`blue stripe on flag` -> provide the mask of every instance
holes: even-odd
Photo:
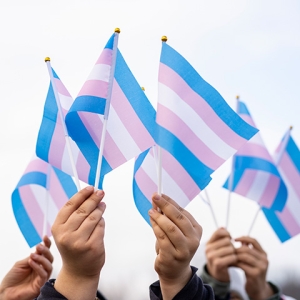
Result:
[[[105,48],[108,49],[113,49],[114,40],[115,34],[115,32],[110,38],[104,48],[105,50]]]
[[[235,169],[240,169],[244,170],[247,169],[251,169],[259,171],[264,171],[272,174],[278,177],[280,177],[280,175],[275,165],[267,160],[255,157],[245,156],[235,156]]]
[[[44,161],[48,162],[48,157],[51,143],[53,134],[55,129],[58,110],[54,94],[51,83],[50,84],[46,100],[43,114],[42,123],[39,130],[36,146],[36,155]]]
[[[155,120],[155,110],[149,101],[141,87],[136,80],[125,61],[122,55],[118,49],[116,61],[115,78],[126,97],[143,124],[147,129],[152,137],[154,136]]]
[[[52,68],[52,73],[54,78],[60,79],[52,67],[51,70]]]
[[[287,231],[283,225],[280,220],[277,216],[276,213],[271,210],[265,208],[261,208],[274,231],[277,235],[281,242],[284,242],[291,238],[290,234]]]
[[[21,187],[21,186],[33,184],[39,185],[46,188],[47,176],[45,173],[34,171],[35,172],[30,172],[23,175],[18,183],[17,188]]]
[[[80,111],[99,114],[102,115],[104,114],[106,99],[104,98],[88,95],[85,95],[77,97],[70,109],[69,112],[75,112]]]
[[[133,192],[135,204],[138,210],[142,216],[147,222],[151,227],[150,218],[148,212],[152,207],[152,205],[146,197],[142,192],[138,186],[135,179],[133,181]]]
[[[30,219],[22,202],[18,189],[15,189],[12,195],[12,206],[15,217],[16,220],[19,227],[29,246],[32,247],[36,245],[42,241],[38,233],[33,225],[31,220]]]
[[[295,142],[291,136],[290,136],[289,140],[287,144],[286,150],[287,152],[294,164],[299,173],[300,173],[300,153],[298,148]]]
[[[211,169],[205,165],[173,134],[161,126],[157,125],[158,134],[157,135],[157,144],[173,155],[174,158],[178,161],[191,177],[195,182],[202,191],[211,180],[210,174],[212,174],[214,170]]]
[[[64,191],[69,199],[77,192],[77,189],[75,184],[71,176],[56,168],[54,166],[53,169]]]
[[[230,107],[216,89],[215,89],[203,79],[184,57],[183,57],[166,43],[162,43],[162,48],[160,62],[166,65],[172,69],[181,76],[192,89],[204,99],[212,108],[221,119],[235,132],[242,137],[248,140],[256,133],[259,131],[243,121]]]
[[[245,114],[250,116],[250,114],[247,108],[247,107],[244,102],[240,101],[238,101],[237,113],[240,115],[242,114],[246,115]]]
[[[269,208],[275,210],[276,210],[281,212],[284,208],[285,205],[287,201],[288,193],[286,186],[282,180],[280,178],[280,183],[279,188],[277,192],[276,198],[274,200],[273,205]]]

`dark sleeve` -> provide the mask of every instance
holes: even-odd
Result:
[[[54,285],[55,279],[52,279],[45,283],[45,285],[41,288],[40,293],[40,295],[34,300],[55,300],[62,299],[67,300],[67,298],[65,297],[57,291],[56,290],[54,287]],[[99,300],[106,300],[106,299],[98,290],[97,292],[97,296]]]
[[[173,299],[174,300],[214,300],[214,296],[213,291],[211,287],[203,284],[201,279],[196,275],[197,268],[191,266],[192,270],[192,276],[190,280],[186,285]],[[159,280],[150,286],[150,299],[153,300],[162,300],[162,297]]]

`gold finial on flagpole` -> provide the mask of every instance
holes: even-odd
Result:
[[[238,96],[237,94],[236,99],[239,100],[239,95]]]
[[[45,59],[45,63],[46,62],[50,61],[50,57],[46,57]]]
[[[167,36],[162,36],[161,40],[163,41],[161,42],[167,42]]]
[[[143,87],[140,88],[144,91],[145,91],[145,88]]]
[[[290,131],[293,129],[293,126],[291,126],[289,127]]]
[[[120,33],[120,28],[115,28],[115,31],[113,32]]]

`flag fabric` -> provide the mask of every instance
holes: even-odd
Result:
[[[178,204],[184,207],[207,186],[211,179],[211,174],[219,167],[258,131],[241,119],[230,107],[218,92],[201,77],[185,58],[168,45],[163,42],[160,60],[158,82],[158,104],[157,108],[155,140],[157,145],[162,148],[162,192],[176,200]],[[133,189],[136,205],[144,218],[149,222],[147,211],[151,206],[151,194],[157,190],[157,179],[154,161],[155,157],[153,148],[142,154],[136,159],[134,171]]]
[[[278,163],[278,169],[288,189],[288,198],[285,206],[281,213],[279,212],[264,208],[262,209],[267,219],[280,240],[282,242],[286,241],[300,233],[300,157],[300,151],[294,140],[288,131],[277,148],[274,157],[275,161],[279,153],[280,157]]]
[[[282,179],[274,161],[267,149],[259,133],[258,133],[237,152],[233,158],[234,163],[233,164],[232,178],[228,178],[223,187],[240,195],[255,201],[262,207],[274,210],[282,211],[287,199],[287,188]],[[256,126],[244,102],[238,100],[237,113],[247,122],[251,125]],[[229,181],[233,182],[229,188]]]
[[[73,99],[68,91],[53,69],[52,70],[54,80],[53,84],[50,79],[50,84],[45,102],[43,116],[38,135],[36,146],[36,155],[43,160],[49,163],[53,166],[72,176],[74,176],[72,168],[71,159],[68,152],[65,133],[64,126],[60,117],[59,108],[56,101],[54,88],[56,89],[62,111],[63,119],[73,103]],[[79,179],[88,184],[88,180],[90,171],[90,166],[80,151],[75,142],[69,139],[71,151],[72,151],[74,161],[78,174]]]
[[[89,175],[89,183],[94,184],[96,176],[96,172],[105,111],[109,104],[109,115],[107,118],[107,124],[101,170],[101,179],[106,174],[149,148],[154,144],[153,135],[155,120],[155,111],[139,84],[137,82],[116,45],[115,40],[118,33],[114,33],[109,40],[74,102],[66,117],[66,122],[68,129],[70,135],[76,143],[91,167],[91,171]],[[110,103],[107,102],[111,94]],[[114,51],[116,56],[114,61]]]
[[[59,210],[77,191],[76,186],[70,175],[68,175],[35,156],[34,156],[28,165],[25,171],[12,194],[12,207],[16,220],[21,231],[29,246],[32,247],[41,242],[43,237],[43,229],[45,217],[47,226],[46,231],[48,236],[51,236],[51,227]]]

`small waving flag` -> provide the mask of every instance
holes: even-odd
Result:
[[[160,61],[158,81],[159,85],[156,121],[157,125],[155,139],[157,145],[161,148],[162,192],[176,200],[183,208],[208,185],[211,179],[210,175],[230,157],[258,131],[241,119],[230,107],[218,92],[201,77],[185,58],[163,41]],[[154,167],[155,153],[153,149],[140,155],[135,162],[133,189],[136,204],[143,217],[149,222],[147,211],[151,204],[151,194],[157,190],[157,172]]]
[[[72,161],[73,159],[79,178],[80,179],[88,184],[88,180],[90,171],[90,166],[75,143],[70,139],[67,140],[68,136],[65,130],[65,124],[63,124],[65,117],[73,102],[73,99],[68,91],[54,70],[51,68],[53,76],[53,83],[50,79],[50,84],[45,102],[43,116],[38,135],[36,146],[36,155],[43,160],[49,163],[53,166],[72,176],[75,176],[72,166]],[[72,156],[71,157],[68,148],[68,142],[69,142]],[[59,108],[55,97],[57,96],[60,106]]]
[[[277,148],[273,159],[278,162],[278,169],[288,189],[288,198],[285,206],[281,213],[279,212],[264,208],[262,209],[267,219],[282,243],[297,235],[300,233],[300,161],[300,151],[294,140],[290,134],[290,129],[285,135]]]
[[[61,171],[42,160],[34,156],[30,162],[12,194],[12,205],[14,214],[19,227],[29,246],[32,247],[41,242],[44,234],[51,236],[51,227],[59,210],[77,191],[76,186],[70,176]],[[46,232],[43,232],[44,222],[46,225]]]
[[[262,207],[268,208],[274,210],[282,211],[287,199],[287,189],[282,179],[274,161],[263,142],[259,132],[246,144],[238,151],[234,157],[234,164],[232,176],[232,187],[229,187],[229,179],[225,182],[224,187],[238,194],[255,201]],[[251,125],[256,126],[244,102],[238,100],[238,104],[237,113],[247,122]]]
[[[133,158],[153,145],[153,134],[155,118],[155,111],[139,84],[137,82],[116,45],[116,40],[120,31],[116,30],[109,40],[86,81],[79,93],[66,117],[66,122],[68,129],[70,135],[76,143],[91,167],[91,173],[89,177],[89,182],[95,183],[99,154],[101,144],[104,148],[101,169],[101,179],[107,173]],[[106,130],[103,130],[104,123],[106,127],[106,120],[107,124]],[[103,134],[106,132],[105,138],[103,140]]]

